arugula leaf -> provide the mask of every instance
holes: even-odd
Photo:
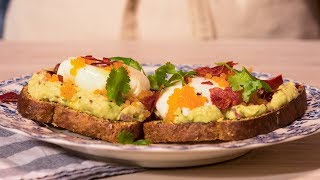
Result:
[[[253,93],[257,90],[261,88],[262,88],[269,92],[272,91],[271,87],[266,83],[263,81],[258,79],[251,75],[251,74],[244,66],[242,70],[243,71],[235,71],[234,70],[235,74],[231,76],[229,76],[228,80],[233,91],[239,91],[243,90],[242,95],[243,100],[246,102],[248,102],[252,94]]]
[[[118,141],[118,143],[122,144],[126,144],[141,145],[148,145],[152,143],[148,140],[143,139],[135,141],[134,140],[134,136],[131,132],[125,131],[123,131],[119,133],[117,137]]]
[[[176,69],[174,65],[169,62],[166,63],[166,64],[156,69],[154,74],[153,75],[149,75],[148,78],[150,82],[151,89],[154,90],[158,90],[163,86],[167,87],[171,86],[175,83],[180,81],[184,84],[185,84],[184,79],[186,77],[190,77],[196,74],[195,73],[194,71],[184,72],[182,70],[176,71]],[[170,80],[167,80],[167,76],[168,74],[173,75],[168,79]]]
[[[121,61],[125,64],[134,68],[140,71],[142,70],[145,75],[144,69],[143,71],[141,64],[135,60],[131,58],[123,57],[110,57],[109,59],[112,61]]]
[[[117,105],[121,105],[122,104],[124,100],[124,96],[128,93],[130,89],[130,84],[129,86],[130,79],[128,73],[124,67],[119,67],[121,68],[113,68],[111,71],[107,80],[106,86],[108,99],[116,102]]]

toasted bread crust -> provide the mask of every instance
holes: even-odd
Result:
[[[53,118],[53,125],[64,128],[77,133],[91,137],[100,139],[111,142],[117,142],[117,137],[119,133],[123,131],[127,131],[132,133],[136,139],[142,137],[142,123],[135,121],[130,121],[126,122],[122,121],[110,121],[100,118],[65,107],[66,106],[56,105]]]
[[[35,120],[39,122],[46,123],[51,123],[55,126],[64,128],[73,132],[92,137],[115,143],[117,142],[117,137],[120,132],[125,131],[131,132],[135,138],[140,138],[142,135],[142,123],[137,121],[130,121],[126,122],[122,121],[110,121],[102,118],[98,118],[85,113],[80,112],[55,103],[46,102],[37,100],[33,98],[29,95],[27,86],[25,86],[20,93],[17,109],[22,116],[26,118]]]
[[[53,119],[54,109],[56,105],[57,104],[43,101],[39,101],[35,99],[34,99],[29,95],[27,86],[25,86],[20,93],[19,99],[18,100],[17,109],[20,114],[24,117],[30,119],[36,120],[43,123],[51,123]]]
[[[302,86],[299,90],[300,93],[298,97],[276,111],[270,112],[259,117],[240,120],[234,120],[216,121],[208,123],[183,123],[181,124],[167,123],[160,121],[152,121],[144,123],[144,137],[154,143],[183,142],[207,141],[218,140],[230,141],[231,140],[239,140],[254,137],[260,134],[264,134],[285,126],[291,123],[297,118],[301,117],[304,113],[306,109],[306,94],[305,90]]]

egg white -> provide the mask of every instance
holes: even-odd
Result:
[[[220,86],[216,82],[211,79],[209,79],[202,77],[194,77],[196,78],[191,78],[191,82],[189,82],[189,85],[195,89],[195,93],[201,94],[202,96],[207,98],[208,102],[204,105],[212,105],[212,102],[210,96],[210,89],[217,87],[223,89],[225,88]],[[179,88],[180,90],[182,87],[182,83],[178,83],[173,86],[168,87],[164,89],[161,95],[158,99],[156,103],[156,109],[161,117],[164,118],[168,112],[169,108],[168,101],[169,97],[173,94],[175,89]],[[182,114],[186,116],[189,114],[190,110],[189,108],[183,107],[182,110]],[[209,81],[213,84],[203,84],[201,83],[206,82]],[[189,97],[184,97],[187,98]]]
[[[99,90],[105,89],[107,79],[108,79],[110,72],[102,68],[101,68],[86,64],[83,68],[79,68],[75,76],[71,75],[70,71],[74,66],[70,63],[73,58],[69,58],[61,63],[58,69],[57,74],[63,76],[64,81],[70,81],[80,88],[90,91]],[[129,93],[133,94],[134,96],[138,96],[141,91],[150,89],[150,84],[148,78],[140,71],[129,66],[127,66],[129,71],[130,85],[130,89]]]

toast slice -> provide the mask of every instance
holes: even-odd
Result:
[[[49,102],[36,100],[29,95],[27,85],[22,90],[19,97],[17,109],[22,116],[29,119],[35,120],[42,123],[49,123],[55,125],[53,126],[64,128],[70,131],[87,136],[94,138],[101,139],[109,142],[116,143],[118,134],[123,131],[127,131],[132,133],[136,139],[141,138],[143,130],[142,129],[142,123],[137,121],[110,121],[102,118],[98,118],[94,116],[78,111],[72,109],[65,106],[60,105],[56,103]]]
[[[21,91],[20,94],[18,101],[17,107],[18,111],[22,116],[26,118],[35,120],[39,122],[46,123],[52,123],[54,112],[54,111],[56,104],[51,102],[42,101],[32,98],[28,92],[28,89],[26,85]]]
[[[149,140],[153,143],[162,143],[185,142],[194,142],[220,140],[227,141],[247,139],[248,138],[254,137],[260,134],[265,134],[277,129],[288,125],[303,115],[306,109],[306,92],[304,87],[300,86],[299,89],[299,96],[278,110],[270,112],[258,117],[238,120],[233,120],[215,121],[208,123],[184,123],[180,124],[168,123],[159,120],[147,122],[145,122],[143,127],[145,139]]]

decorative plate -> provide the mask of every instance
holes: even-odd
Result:
[[[129,163],[139,165],[145,167],[180,167],[201,165],[219,162],[231,159],[237,157],[246,153],[252,149],[286,142],[302,138],[311,135],[320,131],[320,89],[306,85],[307,97],[307,111],[303,117],[295,121],[291,125],[276,130],[267,134],[256,136],[256,137],[244,140],[227,142],[217,142],[202,144],[154,144],[147,146],[140,146],[115,144],[93,139],[72,133],[68,131],[39,124],[31,120],[21,117],[17,111],[15,103],[0,103],[0,127],[43,141],[49,142],[75,151],[108,159],[111,158],[121,162]],[[0,82],[0,94],[13,91],[19,93],[22,88],[27,82],[31,75],[19,77]],[[144,64],[145,72],[150,72],[161,65]],[[195,67],[190,65],[179,65],[178,67],[184,70],[189,70]],[[261,78],[269,78],[270,74],[254,73],[255,76]],[[285,81],[289,81],[287,78]]]

